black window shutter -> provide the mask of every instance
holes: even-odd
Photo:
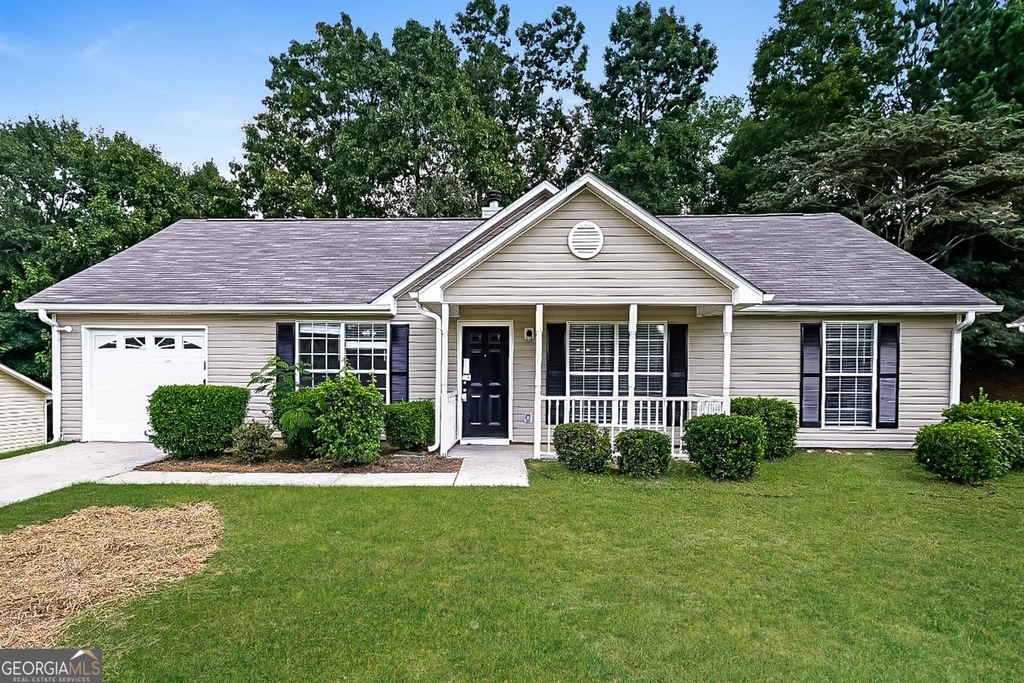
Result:
[[[813,428],[821,427],[822,354],[822,342],[821,337],[822,327],[821,323],[802,323],[801,328],[801,373],[800,396],[800,426]]]
[[[567,325],[563,323],[548,323],[545,336],[547,340],[546,389],[546,396],[558,397],[567,395],[566,378],[566,335]]]
[[[276,328],[276,355],[290,365],[295,363],[295,322],[278,322]]]
[[[688,368],[687,346],[688,324],[668,324],[668,371],[666,391],[666,396],[687,396]]]
[[[877,409],[876,427],[881,428],[897,428],[899,419],[899,387],[900,323],[879,323],[878,328],[878,366]]]
[[[392,403],[407,401],[409,397],[409,347],[410,325],[406,324],[391,324],[390,329],[390,357],[389,361],[390,373],[390,398]]]

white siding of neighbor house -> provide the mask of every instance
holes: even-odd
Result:
[[[710,304],[731,302],[731,290],[699,267],[589,191],[583,191],[536,225],[491,256],[445,289],[445,301],[461,304],[625,304],[634,303],[663,304]],[[568,251],[567,239],[570,228],[581,220],[593,221],[603,229],[605,240],[601,253],[589,260],[578,259]]]
[[[931,316],[783,317],[756,315],[737,315],[734,320],[732,359],[732,396],[768,396],[786,399],[799,405],[800,323],[845,320],[899,322],[901,326],[899,385],[899,429],[839,429],[835,428],[801,429],[798,436],[798,446],[812,448],[911,448],[919,427],[940,421],[942,412],[949,404],[951,335],[955,322],[954,316]]]
[[[42,392],[0,370],[0,453],[45,444],[47,435],[45,406],[48,396]]]

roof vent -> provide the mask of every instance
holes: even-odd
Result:
[[[596,223],[589,221],[580,221],[571,228],[568,235],[568,248],[573,255],[581,259],[591,259],[600,253],[604,243],[604,236],[602,231]]]

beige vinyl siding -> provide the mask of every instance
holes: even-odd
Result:
[[[410,324],[409,351],[409,400],[426,399],[433,399],[435,390],[435,335],[436,325],[434,320],[419,313],[414,301],[406,293],[397,299],[397,314],[393,321],[396,324]]]
[[[276,352],[276,322],[291,319],[286,316],[203,315],[81,315],[63,314],[58,317],[60,324],[73,326],[72,332],[62,334],[61,342],[62,384],[61,409],[63,438],[70,440],[80,439],[82,434],[82,327],[99,328],[108,325],[148,328],[164,326],[186,326],[207,327],[208,365],[208,383],[213,384],[246,386],[252,373],[259,370]],[[250,404],[249,415],[250,419],[261,419],[267,404],[264,396],[255,396]]]
[[[731,302],[731,290],[693,263],[589,191],[584,191],[445,289],[445,300],[451,303],[468,304],[600,304],[659,303],[718,304]],[[569,252],[566,239],[572,226],[582,220],[595,221],[604,232],[605,240],[601,253],[589,260],[578,259]]]
[[[919,427],[941,421],[941,413],[949,404],[950,342],[955,320],[953,316],[923,316],[885,317],[857,316],[802,318],[739,314],[734,321],[732,376],[732,396],[774,396],[799,404],[800,323],[845,320],[896,322],[901,324],[899,387],[899,429],[837,428],[801,429],[798,436],[798,446],[813,448],[910,448]]]
[[[44,444],[47,436],[45,407],[48,396],[36,389],[0,370],[0,453]]]

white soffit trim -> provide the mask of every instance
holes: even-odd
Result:
[[[542,182],[490,217],[465,236],[444,250],[425,264],[393,286],[375,299],[373,303],[377,304],[394,298],[411,285],[442,263],[448,258],[472,242],[508,215],[534,199],[544,190],[555,197],[559,192],[559,188],[547,181]]]
[[[736,311],[737,315],[749,315],[753,314],[768,315],[807,313],[850,314],[877,314],[881,313],[896,314],[961,314],[971,310],[980,313],[993,313],[1002,311],[1004,306],[998,305],[980,306],[974,305],[815,305],[758,305]]]
[[[6,365],[0,364],[0,373],[3,373],[48,396],[52,393],[50,389],[43,385],[16,371]]]
[[[170,314],[246,313],[260,314],[291,313],[312,313],[366,315],[396,315],[396,306],[393,299],[391,303],[383,304],[339,305],[319,304],[120,304],[64,304],[56,303],[27,305],[23,301],[15,305],[18,310],[35,310],[42,307],[51,312],[111,313]]]
[[[443,288],[464,275],[585,189],[589,189],[600,198],[638,224],[648,229],[654,236],[686,257],[710,275],[732,289],[734,304],[762,304],[766,294],[699,247],[629,200],[592,174],[586,174],[519,220],[484,246],[419,290],[421,299],[427,301],[441,301]]]

